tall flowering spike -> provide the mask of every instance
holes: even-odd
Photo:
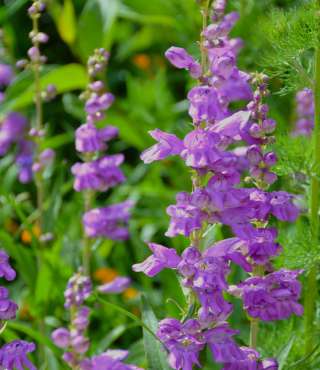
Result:
[[[257,338],[258,320],[282,320],[293,314],[302,315],[302,306],[298,303],[301,288],[297,278],[301,271],[274,270],[271,260],[283,250],[277,242],[278,231],[269,225],[270,218],[274,217],[281,221],[292,222],[297,218],[299,212],[294,203],[294,196],[283,191],[268,192],[270,186],[278,179],[272,169],[278,159],[274,152],[267,150],[267,145],[274,142],[275,121],[268,117],[268,106],[262,101],[268,94],[267,77],[261,74],[248,75],[237,68],[237,56],[242,47],[240,39],[230,39],[229,34],[239,17],[237,13],[224,14],[227,1],[217,0],[212,2],[212,9],[207,9],[204,1],[198,1],[202,9],[204,28],[201,33],[201,74],[196,85],[188,92],[189,112],[194,128],[182,140],[171,134],[155,130],[150,133],[159,142],[143,153],[142,158],[145,163],[161,160],[170,155],[178,155],[192,171],[191,183],[193,191],[177,193],[175,204],[166,208],[171,221],[166,236],[174,237],[180,234],[189,238],[189,246],[179,256],[173,249],[150,243],[153,254],[143,262],[133,266],[133,271],[140,271],[152,277],[166,267],[175,270],[186,294],[187,307],[181,320],[170,318],[160,321],[157,335],[169,352],[168,361],[173,370],[190,370],[195,366],[201,367],[199,360],[200,353],[207,347],[211,350],[214,361],[222,364],[224,370],[275,370],[279,367],[274,359],[263,360],[255,350]],[[243,299],[245,309],[252,319],[250,347],[239,347],[233,337],[239,332],[231,328],[227,321],[232,312],[232,304],[226,300],[225,291]],[[191,77],[195,77],[192,68],[197,61],[183,49],[174,47],[167,51],[166,56],[175,67],[189,70]],[[204,239],[209,227],[215,224],[225,224],[235,233],[234,237],[218,241],[203,251]],[[228,278],[233,262],[251,276],[238,286],[230,286]],[[238,112],[231,111],[230,103],[237,100],[251,100]],[[242,180],[252,185],[241,188]],[[212,23],[207,23],[211,15]],[[236,146],[240,141],[242,146]]]
[[[90,308],[85,305],[85,301],[92,295],[92,284],[90,276],[91,243],[93,238],[107,238],[115,241],[128,239],[128,222],[133,204],[130,200],[100,208],[94,208],[95,192],[103,192],[125,181],[125,177],[119,166],[124,162],[124,156],[120,154],[107,155],[103,153],[108,147],[107,143],[118,135],[118,129],[113,126],[99,128],[95,125],[103,119],[114,100],[114,96],[106,90],[104,83],[98,77],[106,68],[110,54],[101,48],[94,51],[94,55],[89,58],[87,66],[88,67],[89,83],[86,90],[79,97],[84,101],[86,116],[86,123],[82,124],[75,132],[75,146],[83,162],[75,163],[70,170],[74,176],[74,189],[78,192],[83,192],[84,204],[84,211],[82,222],[84,231],[83,244],[83,267],[69,279],[65,292],[65,308],[70,312],[70,324],[66,327],[60,327],[53,331],[51,337],[56,346],[64,350],[62,358],[71,369],[88,370],[140,370],[133,365],[125,365],[122,361],[127,355],[127,351],[107,351],[97,356],[89,357],[90,340],[88,330],[89,324]],[[131,280],[123,276],[119,276],[112,281],[97,288],[97,292],[104,294],[119,294],[129,287]]]
[[[114,101],[114,96],[106,90],[104,82],[98,77],[106,68],[109,58],[109,53],[102,48],[95,50],[93,55],[89,58],[87,63],[89,79],[89,84],[80,97],[85,102],[86,122],[77,129],[75,135],[75,146],[84,162],[79,162],[73,165],[71,171],[75,177],[74,186],[75,190],[84,194],[84,213],[83,217],[84,239],[83,259],[84,273],[89,273],[91,251],[90,238],[104,237],[114,240],[125,240],[128,236],[127,224],[129,219],[129,211],[132,206],[132,202],[128,201],[102,208],[94,208],[95,191],[103,192],[125,181],[125,177],[119,166],[125,161],[123,154],[110,155],[100,154],[108,148],[107,143],[118,135],[118,128],[111,126],[106,126],[102,128],[97,128],[96,123],[102,120]]]
[[[31,370],[36,370],[36,368],[30,361],[28,357],[29,353],[34,351],[36,347],[34,343],[30,343],[23,340],[15,340],[5,344],[0,349],[0,368],[11,370],[27,368]],[[16,303],[10,299],[8,290],[4,287],[0,285],[0,329],[3,329],[7,320],[15,319],[18,307]],[[0,250],[0,277],[10,281],[14,280],[16,276],[16,273],[9,263],[9,258],[5,251]]]

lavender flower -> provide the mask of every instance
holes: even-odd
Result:
[[[83,222],[87,236],[92,238],[97,237],[104,237],[108,238],[112,240],[123,240],[127,239],[128,235],[128,231],[126,225],[129,219],[130,214],[129,213],[130,209],[134,204],[130,201],[125,201],[125,202],[117,204],[102,208],[93,209],[85,213],[83,217]]]
[[[115,293],[120,293],[122,292],[130,286],[131,280],[127,277],[117,277],[112,281],[110,282],[105,284],[98,287],[98,290],[102,293],[106,294]]]
[[[16,312],[18,308],[18,307],[15,302],[14,302],[8,298],[9,294],[8,290],[0,285],[0,320],[11,320],[16,318]]]
[[[36,368],[30,361],[27,356],[27,355],[35,350],[35,344],[31,343],[21,340],[15,340],[10,343],[4,345],[0,350],[0,366],[5,369],[11,370],[18,369],[22,369],[26,368],[30,370],[36,370]]]
[[[4,87],[8,86],[11,82],[13,78],[13,71],[10,65],[4,64],[0,64],[0,86]]]
[[[305,88],[297,93],[296,95],[297,115],[297,119],[294,131],[292,132],[293,136],[311,136],[312,131],[314,126],[314,98],[313,93],[311,89]]]

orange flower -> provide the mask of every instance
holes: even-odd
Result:
[[[146,54],[138,54],[133,57],[133,63],[139,68],[143,70],[147,70],[150,69],[151,65],[151,58]]]
[[[125,290],[124,289],[123,295],[124,299],[129,300],[135,298],[140,293],[135,289],[136,288],[130,287]]]
[[[107,283],[113,281],[118,275],[117,271],[111,268],[103,267],[102,268],[98,268],[94,273],[94,278],[98,281],[102,283]]]
[[[37,239],[39,238],[41,234],[41,230],[38,224],[34,224],[36,225],[33,225],[32,230],[33,236],[30,231],[26,229],[22,231],[21,236],[21,241],[25,244],[31,244],[32,240],[32,236],[36,237]]]

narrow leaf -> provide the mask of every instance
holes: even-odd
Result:
[[[161,343],[157,340],[147,331],[143,330],[144,341],[144,345],[147,359],[148,363],[148,370],[169,370],[170,368],[167,361],[167,356],[164,348]],[[158,321],[149,302],[143,294],[141,298],[142,306],[142,316],[143,320],[152,331],[156,332],[158,325]]]

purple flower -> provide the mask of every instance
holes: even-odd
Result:
[[[230,328],[227,324],[223,323],[223,324],[217,326],[212,329],[208,329],[204,334],[206,341],[210,348],[212,352],[214,358],[216,362],[221,363],[240,361],[244,358],[243,354],[239,347],[237,346],[232,338],[232,337],[239,332]]]
[[[198,125],[204,122],[212,123],[216,120],[224,117],[224,112],[220,102],[215,88],[206,85],[204,86],[197,86],[191,89],[188,95],[188,99],[190,103],[189,113],[193,120],[194,124]]]
[[[7,281],[11,281],[15,279],[16,275],[16,273],[9,263],[9,257],[4,250],[0,250],[0,277],[2,277],[6,279]]]
[[[85,109],[88,114],[93,115],[99,112],[106,110],[111,106],[114,101],[114,96],[110,93],[105,93],[101,95],[100,95],[93,93],[89,100],[86,102]]]
[[[190,235],[192,231],[196,230],[201,228],[202,222],[206,216],[204,212],[202,212],[200,208],[192,204],[192,196],[187,193],[178,193],[176,197],[177,203],[176,205],[172,205],[167,208],[167,212],[169,216],[171,216],[170,224],[168,230],[165,235],[171,237],[181,234],[186,236]]]
[[[52,332],[51,337],[55,345],[60,348],[65,348],[69,347],[70,343],[70,331],[65,328],[58,328]]]
[[[98,287],[98,290],[102,293],[106,294],[115,293],[120,293],[124,291],[124,290],[128,288],[131,282],[131,279],[127,277],[116,277],[115,279],[110,282],[105,284]]]
[[[179,263],[181,259],[177,254],[176,250],[172,248],[168,248],[158,244],[152,243],[147,244],[151,250],[154,253],[141,263],[133,265],[132,267],[135,272],[143,272],[147,275],[151,277],[155,276],[157,274],[165,268],[176,268]]]
[[[202,256],[198,249],[194,247],[189,247],[183,252],[181,260],[177,267],[177,269],[183,278],[183,285],[192,289],[197,294],[202,307],[202,317],[213,315],[216,317],[227,317],[231,310],[231,305],[227,302],[223,300],[222,291],[227,289],[228,287],[226,280],[226,276],[229,272],[229,267],[223,258],[207,256],[206,253]]]
[[[15,319],[16,317],[16,312],[18,308],[18,307],[15,302],[11,301],[13,300],[8,299],[9,294],[8,290],[4,287],[0,286],[0,320],[8,320]]]
[[[21,140],[25,134],[25,132],[27,125],[27,121],[25,117],[15,112],[10,112],[5,118],[2,123],[0,127],[0,155],[4,155],[12,144]]]
[[[240,295],[243,300],[244,307],[250,316],[254,318],[259,318],[264,321],[283,320],[291,316],[291,314],[302,315],[303,311],[303,307],[298,302],[301,292],[301,285],[297,278],[302,272],[301,270],[292,271],[283,269],[270,274],[269,274],[264,277],[253,277],[249,278],[242,283],[238,285],[237,290],[233,290],[233,294]]]
[[[77,151],[86,153],[87,152],[94,152],[104,150],[107,148],[105,142],[110,140],[118,135],[118,129],[112,126],[108,126],[102,129],[98,129],[93,123],[87,123],[80,126],[76,131],[76,147]]]
[[[247,258],[248,254],[248,247],[245,242],[237,238],[229,238],[220,241],[214,244],[205,251],[204,255],[208,257],[225,258],[223,259],[229,260],[242,267],[246,272],[252,272],[252,267]]]
[[[184,141],[184,145],[185,149],[181,153],[181,157],[186,161],[186,165],[195,168],[206,168],[212,165],[216,162],[221,160],[222,153],[216,148],[220,141],[219,135],[206,131],[202,129],[197,129],[192,131],[185,137]]]
[[[217,122],[209,128],[210,131],[215,133],[229,137],[235,140],[241,140],[240,132],[247,123],[250,117],[250,112],[244,111],[239,111],[228,117],[221,120]]]
[[[281,221],[285,221],[292,222],[296,220],[299,215],[299,211],[297,207],[292,202],[294,198],[293,195],[283,191],[274,192],[270,193],[270,197],[271,213],[277,218]]]
[[[278,370],[278,362],[274,359],[259,360],[260,356],[258,352],[253,349],[246,347],[241,347],[240,349],[243,355],[243,359],[239,361],[240,360],[234,361],[229,361],[224,364],[223,370]]]
[[[32,141],[26,140],[21,140],[18,144],[18,152],[16,158],[16,163],[18,167],[19,177],[19,181],[22,183],[27,183],[31,181],[33,176],[32,169],[34,150],[34,144]]]
[[[74,189],[77,191],[81,191],[90,189],[93,190],[105,191],[110,188],[115,186],[125,180],[125,178],[122,172],[118,167],[124,160],[123,154],[118,154],[111,156],[105,156],[96,160],[90,162],[80,163],[76,163],[71,169],[73,175],[75,175]]]
[[[305,136],[310,136],[312,132],[314,125],[314,97],[313,93],[311,89],[305,88],[297,93],[296,97],[297,111],[298,118],[293,134],[295,137],[300,135]]]
[[[181,322],[175,319],[168,318],[161,321],[158,328],[157,335],[169,352],[169,363],[172,368],[176,370],[192,370],[194,364],[200,367],[199,358],[199,353],[205,347],[205,342],[202,336],[200,323],[196,320],[191,319],[182,324]]]
[[[11,370],[18,369],[22,369],[26,368],[30,370],[36,370],[36,368],[30,361],[27,356],[27,354],[35,350],[35,344],[31,343],[21,340],[15,340],[10,343],[4,345],[0,350],[0,366],[5,369]]]
[[[0,64],[0,86],[8,86],[11,82],[13,78],[13,72],[12,67],[6,64]]]
[[[190,74],[193,78],[198,78],[200,77],[202,72],[200,64],[193,59],[193,57],[188,54],[185,49],[177,47],[171,47],[166,51],[165,55],[166,57],[170,62],[172,64],[176,67],[180,69],[185,69],[189,70]]]
[[[104,353],[98,356],[94,356],[91,361],[92,366],[89,370],[143,370],[133,365],[125,364],[121,362],[125,357],[127,357],[128,352],[126,351],[114,350],[109,350]]]
[[[215,39],[227,36],[239,18],[239,14],[235,12],[233,12],[224,16],[220,23],[215,23],[210,25],[204,30],[203,34],[207,39],[211,40],[215,40]]]
[[[104,208],[93,209],[85,213],[83,217],[83,222],[86,233],[88,237],[105,237],[114,240],[123,240],[127,239],[128,235],[128,231],[126,225],[129,219],[129,212],[133,205],[132,201],[126,201],[121,203],[112,205]]]
[[[263,154],[261,149],[258,145],[253,145],[247,149],[247,158],[249,162],[250,175],[254,178],[263,182],[270,185],[274,183],[277,179],[277,175],[269,171],[270,166],[272,166],[277,163],[277,158],[274,152],[270,152]]]
[[[245,243],[247,250],[247,255],[257,264],[266,264],[270,258],[276,256],[282,251],[282,247],[274,241],[277,237],[277,230],[274,228],[255,228],[248,224],[249,225],[237,226],[234,227],[234,231],[241,241]]]
[[[65,308],[69,308],[72,306],[81,306],[85,299],[89,297],[92,291],[92,286],[91,281],[89,277],[85,276],[80,272],[78,272],[71,277],[68,282],[67,287],[64,294],[65,298]]]
[[[154,139],[159,142],[146,150],[141,154],[141,158],[146,164],[155,161],[163,159],[169,156],[175,155],[179,155],[183,149],[183,142],[173,134],[169,134],[158,129],[149,132]]]

